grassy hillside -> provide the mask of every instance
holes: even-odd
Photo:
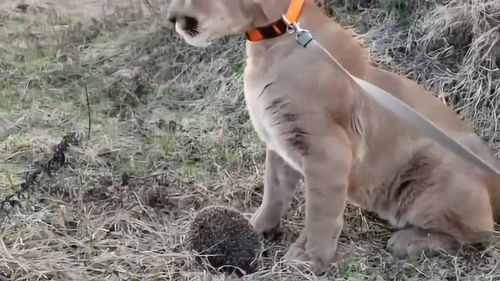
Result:
[[[204,50],[190,47],[175,35],[162,16],[141,17],[125,11],[94,20],[65,16],[48,9],[30,6],[0,10],[0,198],[5,198],[0,215],[0,280],[228,280],[218,274],[210,278],[193,261],[183,244],[188,223],[199,208],[214,204],[232,206],[250,216],[260,204],[264,151],[249,122],[242,94],[242,70],[244,62],[244,37],[225,38]],[[343,23],[356,29],[371,49],[372,60],[388,69],[407,74],[429,87],[465,117],[473,120],[477,132],[498,149],[500,145],[500,134],[497,126],[500,107],[500,3],[494,0],[461,1],[340,0],[325,2],[330,13]],[[498,240],[486,249],[465,250],[457,256],[443,255],[437,258],[412,261],[395,259],[384,248],[392,229],[371,214],[349,206],[340,246],[341,260],[329,270],[327,277],[341,280],[500,280],[500,245]],[[262,269],[245,280],[322,280],[277,263],[286,248],[296,237],[301,226],[304,208],[303,196],[300,191],[283,223],[284,233],[277,241],[267,242],[259,262]]]

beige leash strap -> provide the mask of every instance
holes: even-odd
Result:
[[[338,63],[336,59],[318,42],[315,40],[308,30],[303,29],[297,24],[291,24],[289,32],[296,33],[296,39],[299,44],[305,48],[317,49],[321,50],[323,55],[327,55],[334,65],[340,69],[358,85],[363,89],[368,96],[406,122],[415,126],[424,136],[428,137],[453,153],[469,161],[479,167],[490,173],[500,176],[500,168],[489,163],[446,134],[443,130],[409,106],[389,93],[365,80],[356,77],[352,75]]]

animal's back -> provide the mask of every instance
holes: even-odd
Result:
[[[402,100],[428,118],[436,122],[439,126],[448,131],[465,131],[469,132],[471,129],[469,125],[461,120],[460,117],[438,99],[430,94],[425,88],[414,81],[400,75],[379,68],[370,64],[366,50],[362,47],[361,42],[357,39],[352,31],[343,27],[325,14],[322,9],[310,2],[308,9],[310,14],[314,14],[305,21],[317,40],[353,75],[366,80],[387,91]]]

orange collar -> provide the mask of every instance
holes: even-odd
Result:
[[[303,9],[306,0],[291,0],[291,2],[286,13],[283,17],[276,21],[266,26],[260,27],[255,28],[246,32],[246,36],[248,41],[256,42],[280,36],[286,32],[289,25],[297,23]],[[274,1],[272,0],[264,0],[267,1]]]

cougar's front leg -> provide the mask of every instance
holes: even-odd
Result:
[[[270,234],[278,229],[280,224],[280,220],[287,210],[291,200],[295,193],[298,182],[301,177],[300,173],[292,168],[275,152],[267,149],[266,156],[264,179],[264,186],[263,199],[261,204],[251,220],[251,223],[259,234]]]
[[[333,260],[337,247],[337,242],[343,227],[343,214],[347,198],[348,180],[351,168],[352,154],[348,137],[342,129],[337,128],[334,136],[308,136],[309,147],[303,158],[303,170],[305,179],[306,199],[305,227],[297,240],[290,248],[285,256],[285,260],[298,260],[312,263],[311,269],[316,272],[324,270]]]

